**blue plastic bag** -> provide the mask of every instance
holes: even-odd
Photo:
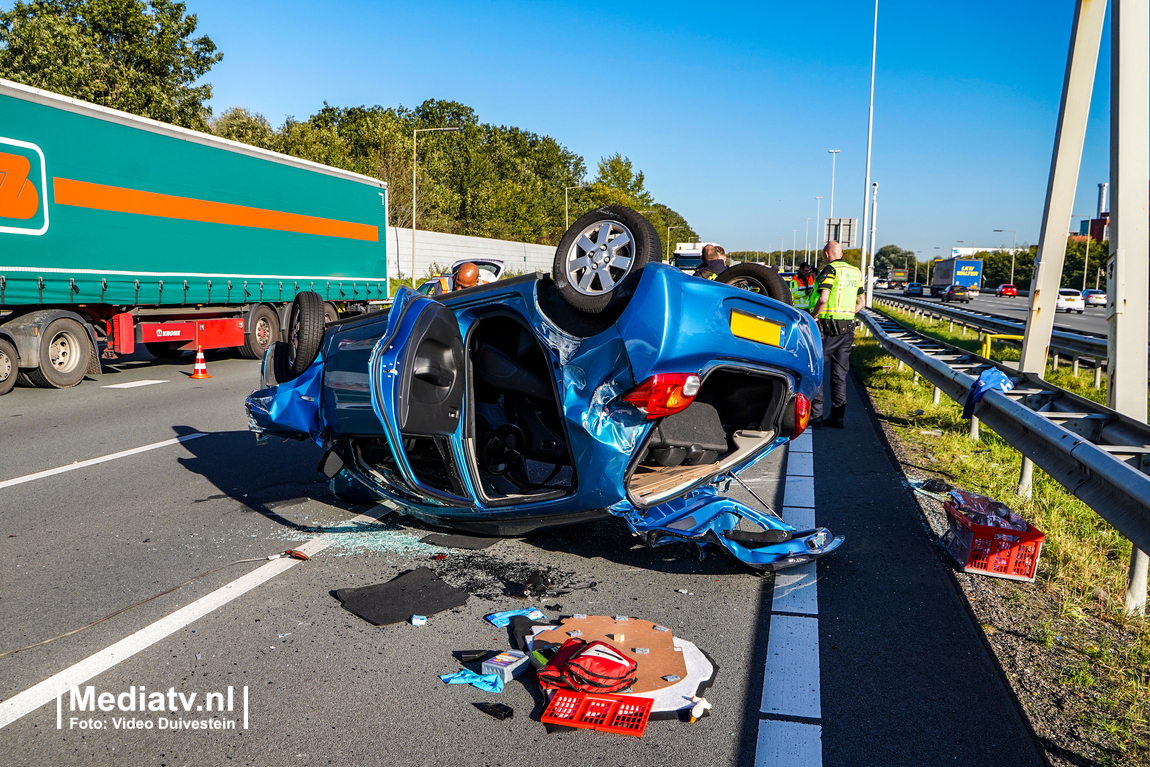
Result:
[[[994,367],[983,372],[969,392],[964,405],[963,418],[968,419],[972,417],[977,402],[990,390],[1011,391],[1014,387],[1013,382],[1002,372]]]

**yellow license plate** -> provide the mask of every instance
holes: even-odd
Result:
[[[782,347],[784,326],[738,310],[732,310],[730,318],[730,328],[733,335],[737,337],[778,347]]]

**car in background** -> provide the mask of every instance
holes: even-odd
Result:
[[[430,295],[436,284],[442,284],[445,292],[450,292],[453,288],[455,276],[464,264],[469,263],[476,265],[479,270],[479,284],[487,284],[497,281],[503,273],[505,266],[503,260],[493,259],[461,259],[452,264],[450,270],[420,285],[418,292],[423,295]]]
[[[551,276],[529,274],[430,298],[402,286],[390,306],[325,325],[320,295],[301,291],[291,307],[288,340],[274,344],[263,360],[260,389],[248,397],[249,428],[260,436],[315,441],[326,450],[319,467],[337,497],[349,502],[380,501],[432,525],[490,535],[515,535],[616,516],[647,546],[692,542],[703,552],[723,550],[755,570],[775,570],[811,562],[843,543],[824,528],[800,530],[787,524],[770,507],[758,508],[723,493],[724,484],[803,433],[823,371],[820,336],[813,317],[792,305],[790,292],[777,272],[757,263],[736,264],[713,280],[697,278],[661,261],[660,242],[654,227],[635,210],[613,204],[587,213],[572,225],[556,249]]]
[[[1107,295],[1105,291],[1097,289],[1089,289],[1082,291],[1085,307],[1096,306],[1105,307],[1107,302]]]
[[[996,289],[994,294],[998,297],[1016,297],[1018,293],[1016,286],[1012,284],[1001,284]]]
[[[1067,313],[1075,311],[1080,314],[1084,313],[1085,305],[1085,300],[1081,292],[1077,290],[1068,288],[1066,289],[1059,289],[1056,301],[1056,311],[1066,311]]]
[[[970,303],[971,297],[969,287],[957,284],[951,284],[942,292],[941,297],[942,302],[960,301],[966,303]]]
[[[883,279],[876,279],[874,283],[874,289],[888,289],[891,287],[891,283],[887,280]]]
[[[923,297],[923,284],[915,282],[913,283],[908,283],[903,289],[902,296],[914,296]]]

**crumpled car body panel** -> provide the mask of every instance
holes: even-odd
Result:
[[[275,360],[265,359],[264,385],[247,400],[250,427],[260,435],[313,440],[341,456],[340,487],[358,486],[402,511],[436,526],[489,534],[516,535],[613,514],[624,519],[633,533],[652,545],[681,540],[721,548],[754,568],[773,569],[820,557],[842,543],[824,530],[796,532],[771,513],[754,510],[719,493],[716,488],[790,441],[786,417],[798,394],[812,399],[822,376],[821,344],[808,314],[757,294],[689,276],[667,265],[647,265],[630,301],[614,322],[578,328],[549,302],[544,278],[526,276],[454,294],[438,302],[402,288],[389,309],[328,325],[318,360],[299,378],[277,386],[268,374]],[[569,459],[566,486],[553,491],[546,481],[522,493],[498,491],[499,478],[478,425],[494,405],[478,401],[476,350],[484,343],[478,329],[498,321],[501,327],[523,327],[542,352],[555,411],[563,426],[556,431]],[[687,477],[666,497],[636,492],[638,472],[658,473],[648,451],[660,425],[622,397],[656,373],[698,373],[705,388],[711,374],[743,375],[770,383],[780,402],[772,424],[751,424],[732,439],[743,447],[694,472],[691,465],[661,469],[670,477]],[[749,314],[778,329],[777,345],[738,337],[731,330],[731,312]],[[428,473],[426,456],[433,442],[447,471]],[[420,385],[445,401],[430,407],[418,402]],[[458,330],[458,345],[442,328],[445,307]],[[455,407],[457,378],[464,392]],[[730,534],[737,528],[755,533]]]

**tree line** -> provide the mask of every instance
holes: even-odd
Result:
[[[584,213],[607,204],[621,204],[643,212],[663,238],[671,226],[676,239],[697,240],[698,236],[682,215],[656,200],[645,186],[644,174],[619,152],[600,160],[591,179],[584,159],[553,138],[516,127],[482,122],[472,108],[456,101],[429,99],[414,108],[327,105],[303,121],[290,116],[276,128],[262,115],[237,106],[215,116],[210,108],[211,85],[201,80],[224,57],[207,35],[197,35],[198,18],[174,0],[31,0],[0,12],[0,77],[127,112],[378,178],[388,184],[390,223],[395,226],[412,225],[412,136],[415,129],[457,127],[460,132],[421,132],[417,143],[418,224],[421,229],[550,245],[557,244],[568,225]]]

